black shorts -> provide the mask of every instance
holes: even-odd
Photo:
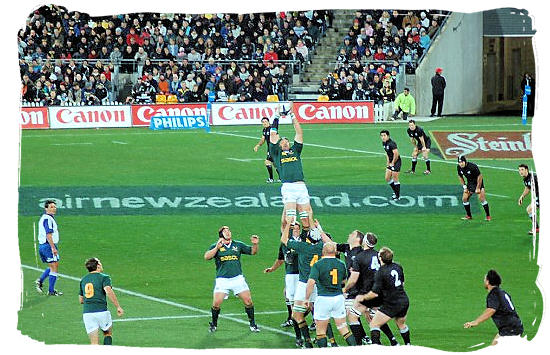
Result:
[[[382,297],[376,297],[376,298],[366,301],[361,301],[360,303],[364,306],[368,308],[380,307],[383,303],[383,301]]]
[[[267,160],[273,163],[274,162],[272,157],[269,151],[268,151],[266,156],[266,160]]]
[[[431,149],[431,139],[427,138],[429,139],[425,140],[425,145],[427,149]],[[417,148],[420,152],[422,149],[422,145],[419,141],[417,144]]]
[[[399,158],[394,165],[394,169],[393,170],[389,169],[389,165],[387,168],[389,170],[396,172],[400,172],[401,166],[401,162],[402,164],[401,158]]]
[[[467,185],[467,189],[470,193],[474,194],[477,187],[477,182],[475,183],[469,183],[469,181]],[[484,183],[482,179],[481,185],[481,189],[484,189]]]
[[[401,318],[406,316],[408,311],[409,306],[409,302],[408,297],[407,299],[403,299],[403,300],[396,303],[389,304],[387,303],[383,303],[381,307],[380,306],[379,311],[391,318]]]

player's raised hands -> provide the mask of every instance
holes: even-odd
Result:
[[[222,247],[223,246],[224,240],[223,238],[219,238],[217,243],[216,244],[216,248],[218,248],[218,249]]]

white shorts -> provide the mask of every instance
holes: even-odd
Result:
[[[300,183],[297,182],[293,183],[283,183],[281,189],[282,200],[284,204],[291,203],[295,203],[300,205],[304,205],[310,203],[310,199],[307,188],[305,183]]]
[[[305,301],[306,292],[307,284],[303,282],[299,281],[298,281],[296,286],[296,290],[294,296],[294,300],[297,301]],[[309,300],[311,302],[316,302],[317,296],[317,286],[315,285],[312,293]]]
[[[345,299],[343,295],[338,295],[336,296],[318,296],[316,300],[315,305],[314,320],[329,320],[330,318],[339,319],[346,318]]]
[[[285,297],[290,301],[294,301],[297,286],[299,277],[299,274],[286,274],[285,277]]]
[[[110,311],[103,311],[100,312],[83,313],[83,319],[86,330],[88,334],[100,328],[104,331],[107,331],[112,325],[112,320]]]
[[[239,275],[232,278],[216,278],[214,290],[213,293],[224,293],[227,295],[232,291],[236,295],[244,291],[250,290],[248,286],[243,275]]]

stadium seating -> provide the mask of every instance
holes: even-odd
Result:
[[[270,84],[275,77],[278,81],[291,82],[293,72],[303,66],[298,58],[292,59],[290,52],[297,47],[298,52],[312,51],[327,27],[332,11],[310,11],[246,14],[186,15],[182,14],[136,13],[125,15],[95,17],[54,5],[44,5],[30,14],[26,26],[17,33],[21,75],[23,84],[23,101],[43,105],[66,105],[81,102],[74,96],[83,94],[74,88],[74,82],[79,81],[81,90],[87,82],[93,85],[86,90],[95,91],[100,75],[104,74],[107,78],[112,101],[134,102],[137,98],[139,86],[136,81],[138,76],[149,82],[154,89],[154,94],[159,93],[158,84],[160,74],[165,76],[174,94],[188,76],[199,85],[200,101],[207,101],[204,91],[209,84],[210,77],[214,77],[214,89],[218,89],[220,82],[224,82],[229,95],[245,95],[245,101],[251,101],[250,95],[239,91],[245,80],[234,80],[238,76],[246,76],[252,85],[264,75]],[[297,33],[293,29],[298,21],[304,25],[305,31]],[[284,65],[285,72],[279,73],[278,69]],[[56,91],[57,95],[52,99],[51,91]],[[63,82],[65,89],[59,88]]]

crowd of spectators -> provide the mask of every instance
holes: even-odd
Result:
[[[353,23],[343,38],[343,42],[338,48],[338,52],[334,69],[322,82],[319,91],[320,95],[327,97],[331,100],[349,100],[354,97],[362,97],[362,91],[370,87],[377,90],[367,90],[367,98],[382,103],[383,99],[379,94],[387,80],[395,91],[395,80],[400,68],[400,63],[404,63],[405,70],[409,73],[414,73],[417,61],[429,47],[440,26],[448,12],[438,11],[387,10],[362,10],[356,12]]]
[[[70,12],[62,6],[46,5],[33,12],[27,20],[26,26],[18,32],[18,44],[23,100],[41,105],[76,104],[99,104],[122,99],[114,96],[118,74],[136,74],[132,94],[124,101],[129,102],[148,97],[153,100],[156,94],[176,95],[179,102],[203,101],[207,99],[249,101],[265,101],[268,95],[277,95],[282,99],[287,99],[287,88],[293,73],[310,61],[310,54],[332,20],[332,11],[309,11],[245,14],[203,14],[199,15],[177,14],[140,13],[102,17],[94,17],[75,11]]]

